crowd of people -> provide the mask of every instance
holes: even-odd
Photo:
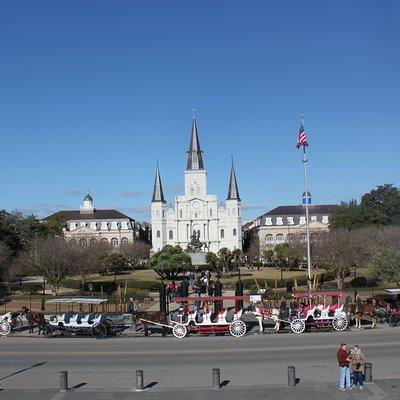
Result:
[[[337,358],[339,366],[339,390],[344,391],[351,390],[357,388],[361,391],[363,389],[364,377],[363,371],[364,367],[366,361],[364,353],[361,349],[359,345],[354,345],[352,349],[349,351],[346,343],[342,343],[337,353]]]

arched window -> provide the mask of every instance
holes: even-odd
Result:
[[[224,239],[225,234],[224,229],[221,229],[220,232],[220,238],[223,239]]]
[[[274,243],[273,236],[271,234],[267,234],[265,237],[265,243],[268,244],[272,244]]]
[[[287,242],[290,243],[294,243],[294,235],[291,233],[290,232],[287,236]]]
[[[124,237],[121,239],[121,244],[128,244],[129,241],[128,238]]]
[[[112,246],[118,246],[119,242],[117,238],[112,238],[111,241]]]
[[[102,237],[101,242],[106,243],[108,243],[108,239],[107,238],[103,238]]]
[[[169,230],[169,240],[173,240],[173,230]]]
[[[277,234],[276,237],[276,243],[279,244],[284,243],[284,238],[283,234]]]
[[[299,242],[302,243],[307,243],[307,235],[305,233],[301,233],[299,236]]]
[[[87,239],[85,238],[81,238],[79,241],[80,246],[85,247],[86,247],[88,243],[87,244]]]
[[[160,238],[160,232],[161,231],[157,230],[156,235],[157,238]]]
[[[92,246],[96,244],[97,242],[98,241],[94,238],[91,238],[89,242],[90,244],[90,246]]]
[[[233,236],[236,236],[237,234],[237,230],[235,229],[233,229]]]
[[[317,239],[317,235],[316,233],[312,233],[310,236],[310,243],[316,243],[318,238]]]
[[[75,245],[77,244],[77,241],[75,239],[71,239],[69,242],[70,244]]]

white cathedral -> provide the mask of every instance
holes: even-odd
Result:
[[[168,208],[163,192],[159,168],[157,167],[151,206],[152,238],[152,252],[160,251],[165,245],[179,245],[185,250],[194,236],[203,244],[202,251],[217,253],[220,249],[225,247],[230,250],[242,249],[241,216],[241,202],[233,162],[231,169],[228,193],[225,207],[218,203],[217,196],[207,194],[207,173],[204,167],[203,158],[197,130],[196,120],[193,119],[186,171],[184,173],[184,181],[185,191],[184,195],[176,196],[174,208]]]

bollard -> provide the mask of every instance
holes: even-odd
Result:
[[[60,392],[66,392],[68,389],[68,372],[66,371],[60,371]]]
[[[215,389],[220,389],[220,369],[218,368],[213,368],[212,371],[212,388]]]
[[[364,371],[365,381],[367,383],[371,383],[372,381],[372,363],[366,362],[368,363],[365,363]]]
[[[294,366],[288,366],[288,386],[291,387],[295,387],[296,383],[296,379],[295,368]]]
[[[142,391],[144,390],[143,375],[143,370],[136,370],[136,380],[135,387],[136,391]]]

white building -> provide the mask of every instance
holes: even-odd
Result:
[[[225,247],[231,250],[242,248],[241,220],[241,203],[233,162],[231,169],[228,194],[225,206],[219,204],[216,196],[207,193],[207,173],[204,167],[202,154],[197,129],[196,120],[193,118],[190,143],[187,162],[187,167],[184,173],[184,183],[185,191],[184,195],[175,197],[175,206],[169,209],[164,197],[159,169],[157,168],[151,205],[152,239],[153,251],[159,251],[166,245],[180,245],[184,250],[188,246],[194,233],[204,245],[202,250],[216,252]]]
[[[148,233],[147,229],[133,219],[122,213],[114,209],[105,209],[101,210],[94,207],[92,196],[88,193],[84,198],[83,204],[79,210],[66,210],[60,211],[45,218],[43,221],[54,219],[58,219],[66,223],[66,227],[64,230],[64,235],[67,240],[72,243],[78,243],[83,246],[91,245],[99,241],[109,243],[115,247],[138,240],[148,240]]]

